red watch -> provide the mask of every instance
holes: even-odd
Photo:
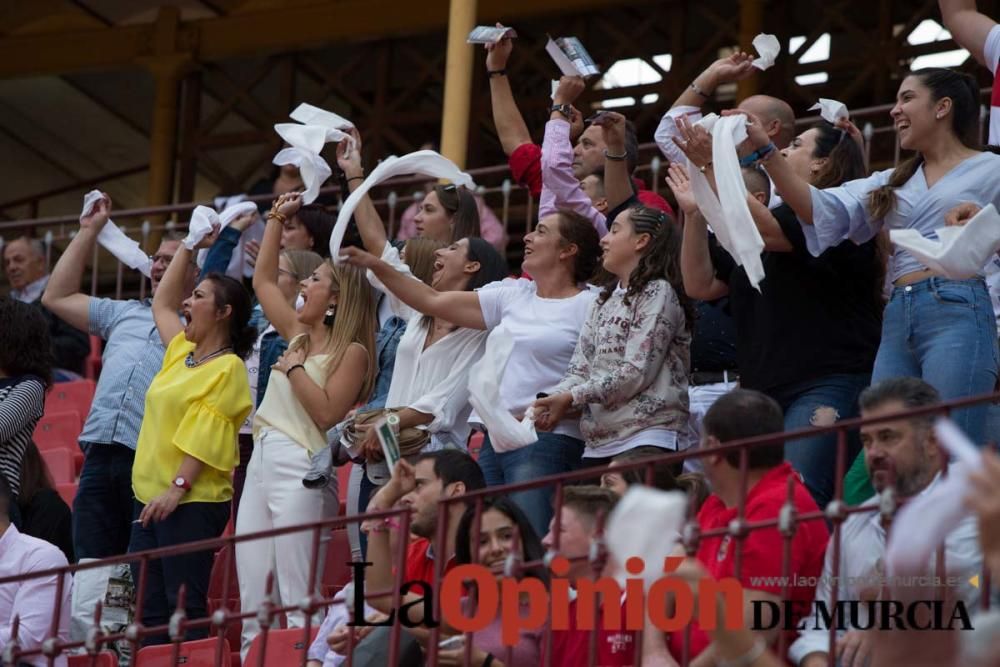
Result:
[[[177,476],[173,482],[173,485],[178,488],[184,489],[186,491],[191,491],[191,483],[182,476]]]

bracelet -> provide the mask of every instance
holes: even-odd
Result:
[[[775,143],[771,142],[765,146],[754,151],[750,154],[742,158],[740,158],[739,163],[741,167],[748,167],[755,163],[764,159],[776,151]]]
[[[267,219],[275,219],[279,221],[283,226],[287,221],[287,217],[275,210],[271,210],[267,215]]]
[[[610,153],[605,148],[604,153],[605,158],[612,161],[625,161],[627,157],[627,151],[622,153],[621,155],[614,155]]]
[[[508,70],[504,69],[494,70],[486,70],[489,78],[506,76]]]
[[[495,658],[492,653],[487,653],[486,657],[483,662],[481,667],[491,667],[492,663],[493,663]]]
[[[346,180],[349,184],[352,180],[364,180],[366,176],[360,175],[359,176],[355,176],[347,178]]]
[[[703,90],[694,82],[692,82],[689,87],[693,91],[700,96],[706,99],[710,98],[712,94],[707,93]]]
[[[767,647],[764,639],[759,637],[755,637],[753,645],[742,655],[732,659],[717,658],[717,667],[749,667],[763,655]]]
[[[300,363],[301,364],[296,364],[290,367],[285,373],[286,376],[290,376],[291,372],[297,369],[302,368],[304,371],[305,369],[304,365]]]

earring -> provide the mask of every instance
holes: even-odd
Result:
[[[330,305],[325,312],[324,320],[323,321],[325,326],[332,326],[335,318],[336,312],[336,305]]]

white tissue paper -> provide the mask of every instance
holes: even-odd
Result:
[[[886,552],[887,572],[894,577],[925,573],[937,548],[971,511],[964,502],[970,483],[968,477],[970,471],[982,467],[981,455],[975,446],[954,422],[946,418],[938,418],[935,424],[935,434],[939,443],[955,460],[948,467],[947,476],[931,490],[912,499],[900,509],[893,520]]]
[[[753,66],[763,71],[768,69],[774,65],[775,61],[781,50],[781,46],[779,41],[775,35],[760,33],[753,39],[752,44],[758,55],[752,62]]]
[[[221,229],[222,225],[218,213],[210,207],[198,205],[194,210],[191,215],[189,226],[188,235],[182,241],[183,245],[189,250],[193,250],[196,245],[206,236],[213,232],[213,227]]]
[[[450,181],[457,186],[463,186],[474,190],[475,184],[470,176],[461,170],[451,161],[434,151],[422,150],[400,157],[392,156],[382,161],[344,202],[340,209],[337,220],[331,235],[330,244],[331,257],[338,263],[340,262],[340,248],[347,226],[354,211],[361,200],[371,188],[393,177],[409,174],[418,174]]]
[[[694,194],[700,210],[705,217],[720,244],[745,271],[752,285],[759,290],[759,283],[765,276],[760,254],[764,251],[764,242],[751,215],[746,199],[747,193],[735,148],[747,138],[745,114],[721,117],[715,114],[709,114],[697,123],[708,131],[713,137],[713,171],[716,181],[717,196],[706,177],[699,169],[689,163],[688,168]]]
[[[353,124],[337,114],[306,104],[300,104],[289,116],[300,123],[279,123],[274,126],[275,130],[290,147],[281,150],[272,160],[275,165],[291,164],[298,168],[306,188],[303,194],[303,203],[309,204],[316,200],[322,184],[333,174],[329,164],[319,155],[326,143],[345,140],[353,142],[353,138],[343,131],[353,128]]]
[[[825,98],[819,98],[818,102],[808,109],[810,111],[820,110],[820,116],[829,123],[834,124],[839,120],[849,118],[849,112],[845,104],[836,100]]]
[[[130,238],[114,223],[109,219],[97,237],[98,243],[120,261],[131,268],[139,271],[146,277],[150,276],[153,263],[152,259],[145,253],[136,241]],[[80,217],[81,219],[92,211],[97,202],[105,197],[99,190],[93,190],[85,195],[83,206]]]
[[[641,485],[631,485],[609,516],[606,531],[606,544],[618,567],[616,575],[620,585],[624,586],[625,578],[635,576],[625,573],[625,565],[628,558],[639,557],[644,561],[645,568],[641,576],[647,588],[665,576],[663,570],[664,559],[672,553],[681,536],[680,532],[686,517],[687,497],[683,492],[675,491],[666,492]]]
[[[935,230],[939,240],[927,239],[914,229],[890,230],[890,239],[896,246],[909,252],[931,270],[952,279],[966,279],[980,274],[993,255],[1000,249],[1000,215],[993,204],[989,204],[964,225],[944,227]]]
[[[524,418],[520,421],[516,420],[500,397],[500,383],[514,343],[506,326],[502,323],[488,335],[485,347],[483,357],[470,368],[468,387],[470,393],[469,400],[489,434],[491,445],[496,452],[504,452],[516,450],[536,442],[538,438],[534,425],[533,411],[529,408]]]

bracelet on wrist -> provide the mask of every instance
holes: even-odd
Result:
[[[748,155],[740,158],[739,163],[741,167],[748,167],[767,158],[776,152],[776,147],[773,142],[769,142],[766,146],[759,148]]]
[[[299,363],[301,364],[296,364],[292,366],[286,371],[285,375],[288,376],[295,370],[300,368],[304,370],[305,370],[305,368],[304,364]]]
[[[704,165],[700,167],[698,167],[699,171],[703,174],[709,169],[713,166],[713,161],[710,161]]]
[[[489,78],[506,76],[507,70],[505,68],[497,70],[486,70]]]
[[[604,151],[604,155],[607,160],[616,161],[618,162],[625,161],[627,157],[627,151],[619,155],[611,154],[606,148]]]
[[[271,210],[266,216],[268,220],[275,219],[283,225],[287,222],[287,217],[275,210]]]
[[[358,176],[354,176],[346,178],[346,180],[348,183],[354,180],[362,180],[362,182],[365,178],[365,176],[361,175],[356,175]]]
[[[701,88],[693,81],[688,87],[695,93],[703,98],[707,99],[711,97],[711,93],[705,91]]]

